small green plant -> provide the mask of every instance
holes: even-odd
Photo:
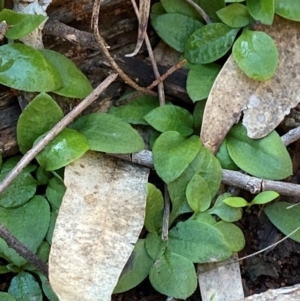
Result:
[[[229,206],[223,201],[233,196],[228,193],[217,196],[221,181],[222,174],[220,162],[209,150],[204,147],[195,132],[197,132],[201,123],[201,119],[197,113],[204,107],[196,105],[194,114],[171,104],[159,107],[157,98],[142,95],[124,106],[111,108],[109,113],[119,117],[128,122],[139,124],[148,125],[153,138],[151,143],[154,164],[156,172],[167,186],[172,204],[169,223],[169,239],[165,241],[161,239],[163,210],[164,205],[162,193],[153,185],[149,183],[146,212],[145,227],[148,232],[146,238],[139,240],[130,262],[124,270],[115,289],[115,293],[122,292],[135,286],[149,275],[150,282],[157,291],[166,295],[184,299],[191,295],[196,288],[196,271],[193,264],[224,260],[243,247],[245,242],[242,232],[234,223],[242,217],[242,209]],[[239,123],[231,130],[227,136],[223,151],[235,167],[245,170],[253,175],[260,176],[263,171],[265,178],[284,178],[291,173],[291,159],[278,134],[274,131],[267,137],[257,140],[248,139],[245,128]],[[251,204],[262,202],[278,196],[277,192],[261,193]],[[267,168],[261,171],[262,161]]]
[[[278,63],[278,50],[272,38],[267,34],[256,29],[261,24],[271,27],[275,14],[294,21],[300,21],[300,7],[292,1],[284,0],[250,0],[239,3],[230,3],[242,1],[206,0],[193,0],[198,5],[208,14],[205,18],[199,14],[197,10],[184,0],[162,0],[152,6],[151,22],[158,35],[170,46],[182,54],[188,61],[190,70],[187,81],[187,91],[192,101],[196,102],[206,98],[221,66],[214,63],[229,52],[231,48],[233,56],[237,64],[246,75],[256,80],[264,81],[270,79],[275,74]]]
[[[248,211],[252,205],[261,205],[266,204],[272,201],[278,197],[279,195],[277,192],[273,191],[264,191],[255,196],[251,202],[247,202],[244,198],[240,197],[229,197],[225,199],[224,198],[224,203],[232,207],[238,208],[243,207],[247,207],[246,211]]]

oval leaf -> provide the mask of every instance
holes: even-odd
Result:
[[[255,197],[251,202],[250,204],[252,205],[259,204],[265,204],[272,201],[278,197],[280,195],[277,192],[273,191],[264,191],[255,196]]]
[[[233,55],[234,59],[241,70],[248,76],[256,80],[265,81],[273,77],[277,68],[278,62],[278,51],[275,43],[273,39],[267,34],[263,32],[259,31],[255,31],[245,30],[239,38],[235,41],[233,48]]]
[[[196,212],[201,212],[207,210],[210,206],[212,197],[211,196],[210,190],[208,185],[204,178],[199,175],[200,174],[195,174],[190,181],[187,186],[186,191],[186,196],[189,206]]]
[[[224,193],[218,197],[213,207],[208,211],[210,214],[214,214],[216,215],[224,221],[229,222],[233,222],[237,221],[242,218],[242,209],[240,208],[236,208],[229,206],[225,203],[222,201],[225,199],[232,196],[231,195],[230,193]]]
[[[55,51],[47,49],[41,49],[39,50],[46,60],[50,62],[55,68],[58,72],[62,80],[62,87],[53,91],[56,94],[71,98],[78,98],[82,99],[88,96],[93,90],[90,82],[87,78],[77,66],[69,59],[63,55]]]
[[[221,221],[216,224],[213,226],[217,229],[222,233],[230,248],[232,252],[237,252],[242,250],[245,246],[245,238],[240,228],[233,224],[227,222]]]
[[[186,43],[185,48],[184,57],[190,62],[196,64],[205,64],[213,62],[225,55],[231,47],[238,31],[238,29],[234,29],[224,24],[220,23],[213,23],[204,26],[199,29],[190,36]]]
[[[135,245],[133,252],[124,268],[116,286],[113,293],[120,293],[128,290],[136,286],[141,282],[148,276],[150,269],[153,264],[153,260],[149,256],[145,249],[144,242],[146,241],[140,238]]]
[[[182,256],[168,252],[166,252],[163,256],[156,260],[152,267],[150,271],[150,281],[153,287],[159,292],[166,295],[171,297],[185,300],[188,297],[193,294],[197,287],[197,277],[196,273],[195,268],[192,262],[186,258]]]
[[[283,179],[292,174],[292,162],[288,152],[281,140],[279,135],[274,130],[267,136],[263,138],[254,140],[247,136],[246,128],[239,124],[232,128],[227,137],[227,145],[228,151],[235,164],[243,170],[252,175],[257,177],[275,180]]]
[[[221,68],[218,64],[212,64],[210,65],[194,65],[191,69],[188,74],[186,86],[187,92],[189,96],[193,102],[205,99],[207,98],[209,94],[215,80]]]
[[[47,93],[42,93],[37,96],[26,106],[24,111],[20,115],[17,125],[17,138],[20,151],[24,154],[26,152],[31,148],[35,140],[40,136],[54,127],[63,117],[63,113],[61,109],[57,104]]]
[[[85,136],[92,150],[110,153],[131,153],[141,151],[144,147],[144,143],[142,138],[135,129],[134,129],[128,124],[123,121],[119,118],[105,113],[93,113],[81,117],[70,126]]]
[[[168,105],[164,105],[156,108],[147,114],[144,118],[152,127],[158,131],[162,132],[171,131],[175,131],[179,132],[182,136],[189,136],[193,131],[193,115],[186,110],[178,106]]]
[[[32,92],[44,92],[58,90],[62,85],[61,79],[59,74],[53,65],[48,63],[48,62],[41,54],[38,50],[23,44],[8,44],[0,47],[0,83],[4,85],[15,89]]]
[[[12,280],[9,287],[8,292],[19,301],[43,301],[43,295],[40,287],[38,283],[33,276],[29,273],[23,271],[19,273],[12,279]]]
[[[136,98],[125,105],[116,107],[112,106],[109,110],[108,113],[122,119],[124,121],[131,124],[142,124],[147,125],[148,123],[144,120],[144,116],[148,113],[154,109],[159,106],[159,102],[158,98],[153,96],[147,95],[143,95],[137,98]]]
[[[27,246],[29,250],[35,253],[45,237],[49,226],[50,218],[50,210],[48,202],[43,197],[35,195],[27,204],[12,210],[0,208],[0,219],[3,224],[16,238]],[[27,261],[17,253],[12,248],[8,247],[4,240],[0,238],[0,246],[1,250],[9,260],[11,262],[17,266],[23,266]]]
[[[9,294],[4,292],[0,292],[0,301],[17,301],[13,296]]]
[[[195,263],[203,263],[221,261],[229,258],[232,253],[228,245],[220,231],[219,231],[214,227],[208,224],[194,220],[188,220],[184,222],[180,222],[173,228],[169,232],[168,251],[178,254],[187,258]]]
[[[217,154],[216,155],[217,159],[219,160],[221,165],[223,169],[235,170],[239,170],[238,166],[234,163],[229,154],[227,148],[227,142],[226,138],[225,138],[222,143]]]
[[[244,27],[248,25],[250,20],[250,16],[248,10],[246,6],[238,3],[234,3],[234,4],[229,5],[222,9],[216,12],[221,21],[227,25],[234,28],[239,28]]]
[[[240,197],[228,197],[223,200],[223,202],[229,206],[236,208],[245,207],[249,205],[249,204],[244,198]]]
[[[300,7],[298,2],[294,0],[275,0],[275,13],[287,19],[289,19],[295,21],[300,21]]]
[[[18,175],[10,185],[1,193],[0,198],[0,206],[6,208],[10,208],[17,207],[26,203],[35,195],[38,182],[33,178],[31,174],[25,171]],[[6,177],[8,173],[0,173],[0,182]]]
[[[148,182],[147,189],[146,211],[146,212],[144,224],[147,231],[150,232],[158,232],[162,227],[163,216],[164,206],[164,200],[161,191],[154,186],[153,184],[149,183]]]
[[[57,135],[45,148],[42,152],[38,154],[36,158],[39,163],[44,170],[52,171],[58,169],[67,165],[82,156],[89,148],[87,140],[83,135],[74,130],[66,128]]]
[[[286,202],[279,202],[268,205],[264,210],[267,216],[274,225],[282,232],[287,236],[299,227],[300,206],[291,206],[291,204]],[[300,229],[290,236],[290,238],[300,243]]]
[[[274,0],[247,0],[247,7],[250,14],[253,18],[255,20],[259,21],[263,24],[270,25],[272,25],[274,16],[275,9],[274,4]]]
[[[182,14],[177,14],[166,14],[158,16],[152,19],[152,25],[161,39],[174,49],[180,52],[184,52],[184,47],[187,40],[190,35],[202,26],[200,22],[190,17],[186,16]]]
[[[195,158],[201,147],[201,142],[197,136],[193,136],[187,139],[177,132],[173,131],[169,131],[160,135],[157,139],[154,144],[152,153],[154,165],[157,173],[161,178],[164,182],[169,183],[179,177],[184,171],[192,160]]]
[[[163,241],[161,237],[157,232],[152,232],[154,233],[148,233],[145,242],[145,247],[147,251],[147,252],[152,259],[155,260],[162,256],[165,252],[168,242],[169,241]]]
[[[18,13],[14,11],[7,9],[3,9],[0,13],[0,22],[5,21],[6,21],[7,24],[11,26],[6,32],[5,36],[9,39],[19,39],[27,35],[33,31],[36,28],[44,21],[48,18],[47,17],[41,14],[30,14]]]

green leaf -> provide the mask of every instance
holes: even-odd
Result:
[[[224,221],[229,222],[234,222],[240,220],[242,217],[242,209],[240,208],[234,208],[230,206],[223,202],[223,200],[229,197],[231,197],[231,193],[224,193],[218,197],[213,207],[208,211],[210,214],[214,214],[216,215]]]
[[[128,123],[135,124],[139,124],[148,125],[148,123],[144,120],[144,116],[148,113],[154,109],[159,106],[159,102],[158,98],[153,96],[147,95],[142,95],[137,98],[136,98],[125,105],[120,106],[116,107],[112,106],[109,110],[108,113],[117,117]]]
[[[154,260],[155,260],[162,256],[165,252],[166,248],[168,244],[168,241],[164,241],[162,240],[160,235],[156,232],[152,232],[154,233],[148,233],[146,237],[145,243],[145,247],[149,256]]]
[[[87,139],[91,149],[92,150],[111,153],[131,153],[141,151],[144,147],[144,143],[142,138],[135,129],[134,129],[128,124],[123,121],[119,118],[105,113],[92,113],[81,117],[71,125],[72,128],[84,135]]]
[[[200,132],[201,127],[203,118],[204,111],[206,103],[206,100],[202,100],[204,101],[197,102],[194,108],[193,115],[194,120],[194,124],[195,132]]]
[[[298,1],[292,0],[275,0],[275,13],[287,19],[295,21],[300,21],[300,7]]]
[[[222,233],[230,248],[232,252],[238,252],[242,250],[245,246],[245,238],[240,228],[233,224],[227,222],[221,221],[216,224],[213,226],[217,229]]]
[[[156,108],[147,114],[144,118],[152,127],[158,131],[162,132],[171,131],[175,131],[179,132],[182,136],[188,136],[193,133],[193,118],[191,114],[185,109],[178,106],[168,105],[164,105]]]
[[[58,297],[56,296],[51,287],[49,281],[43,274],[39,273],[37,273],[40,278],[42,284],[42,288],[44,293],[49,300],[52,301],[59,301]]]
[[[225,137],[220,147],[216,156],[220,163],[223,169],[235,170],[239,170],[239,168],[234,162],[231,158],[228,152],[227,145],[227,141]]]
[[[186,86],[187,92],[192,101],[194,102],[205,99],[207,98],[209,94],[215,80],[221,68],[218,64],[211,64],[209,65],[196,65],[192,66],[188,74]]]
[[[300,206],[291,206],[291,203],[283,202],[278,202],[270,204],[264,210],[267,216],[274,225],[282,232],[286,235],[288,235],[298,228],[300,226],[299,222],[300,210]],[[300,243],[300,229],[290,236],[290,238]]]
[[[46,240],[51,246],[52,242],[52,239],[55,226],[56,220],[58,215],[58,211],[52,211],[50,215],[50,221],[48,230],[46,236]]]
[[[210,17],[213,22],[218,22],[219,20],[218,16],[217,16],[216,12],[225,7],[225,1],[223,0],[209,0],[211,1],[203,0],[196,0],[193,2],[196,2]]]
[[[11,208],[21,206],[27,202],[35,195],[37,186],[37,181],[32,177],[30,173],[23,171],[13,181],[0,195],[0,206],[6,208]],[[0,182],[6,177],[8,173],[0,173]]]
[[[280,195],[276,192],[274,191],[263,191],[254,197],[254,198],[249,205],[252,205],[265,204],[272,201],[278,197]]]
[[[186,43],[185,48],[184,57],[190,62],[196,64],[205,64],[213,62],[225,55],[231,47],[238,31],[238,29],[234,29],[222,23],[212,23],[202,27],[193,33],[188,39]]]
[[[173,228],[169,232],[168,250],[173,253],[183,256],[196,263],[205,263],[225,260],[230,257],[232,253],[228,245],[220,231],[219,231],[213,226],[209,225],[209,224],[194,220],[188,220],[184,222],[180,222]]]
[[[211,196],[210,190],[207,183],[204,178],[197,174],[195,174],[190,181],[187,186],[186,191],[186,197],[189,205],[196,213],[200,211],[201,212],[207,210],[210,206],[212,197]]]
[[[186,258],[182,256],[168,252],[166,252],[163,256],[156,260],[152,267],[150,271],[150,281],[155,290],[161,293],[170,297],[181,299],[185,299],[193,294],[197,287],[197,277],[196,272],[194,266],[192,262]]]
[[[8,291],[9,295],[10,294],[14,297],[19,301],[43,301],[43,297],[42,292],[38,283],[35,279],[30,273],[24,272],[20,272],[13,278],[11,282]]]
[[[52,178],[49,182],[49,183],[46,189],[46,196],[52,207],[58,210],[59,209],[64,195],[66,190],[66,188],[63,182],[60,180],[56,178]]]
[[[133,252],[125,266],[120,276],[117,284],[115,288],[113,293],[120,293],[128,290],[135,287],[145,279],[148,275],[153,264],[153,260],[149,256],[145,249],[145,240],[139,239],[135,245]]]
[[[229,5],[222,9],[216,12],[221,21],[227,25],[234,28],[239,28],[244,27],[248,25],[250,20],[250,16],[248,10],[246,6],[238,3],[234,3],[234,4]]]
[[[145,219],[144,223],[145,227],[148,232],[157,232],[162,228],[162,224],[164,207],[164,200],[161,191],[154,186],[153,184],[149,183],[147,185],[147,193],[146,208]]]
[[[248,76],[256,80],[264,81],[272,78],[276,71],[278,63],[278,51],[276,45],[274,41],[269,35],[265,33],[260,31],[256,31],[244,30],[241,36],[235,42],[232,50],[233,56],[240,69]]]
[[[192,215],[191,219],[194,220],[201,222],[206,223],[213,226],[217,223],[215,219],[211,214],[206,211],[204,212],[199,212]]]
[[[152,25],[155,30],[162,40],[171,47],[176,50],[180,52],[184,51],[185,44],[189,36],[203,25],[200,22],[190,17],[177,13],[170,13],[162,15],[152,19]]]
[[[19,39],[27,35],[33,31],[36,28],[44,21],[48,18],[47,17],[43,15],[39,14],[30,14],[18,13],[14,11],[7,9],[3,9],[0,13],[0,22],[5,21],[6,21],[7,24],[11,26],[6,32],[5,34],[6,38],[11,39]]]
[[[191,212],[191,209],[188,204],[186,198],[185,194],[186,188],[189,182],[194,175],[198,174],[204,178],[208,184],[212,197],[214,197],[218,191],[221,183],[222,175],[222,170],[219,162],[210,151],[206,147],[202,147],[200,151],[182,174],[182,175],[170,183],[169,182],[168,188],[170,196],[172,203],[172,209],[170,219],[173,222],[179,215],[187,212]]]
[[[20,156],[13,156],[8,159],[3,163],[1,173],[5,173],[10,171],[18,164],[22,157]],[[24,173],[28,173],[32,172],[36,169],[36,165],[28,165],[21,171]]]
[[[50,179],[53,178],[53,174],[50,172],[46,171],[39,166],[36,171],[36,175],[35,173],[36,178],[39,182],[39,184],[43,185],[47,185]]]
[[[53,65],[58,72],[62,80],[62,87],[53,91],[56,94],[71,98],[77,98],[82,99],[88,96],[93,90],[90,82],[87,78],[77,66],[69,59],[63,55],[55,51],[47,49],[39,49],[40,52],[48,62]]]
[[[166,12],[163,7],[161,3],[159,2],[155,3],[151,6],[151,13],[152,17],[154,15],[161,15],[166,13]]]
[[[167,13],[178,13],[187,16],[191,17],[194,19],[201,19],[201,18],[198,12],[189,4],[184,0],[161,0],[160,2]]]
[[[9,294],[4,292],[0,292],[0,301],[17,301],[13,296]]]
[[[173,131],[167,131],[160,135],[157,139],[154,144],[152,153],[153,155],[153,160],[156,171],[159,176],[164,182],[169,183],[173,181],[177,178],[182,174],[189,164],[196,156],[202,146],[199,137],[193,136],[187,139],[177,132]]]
[[[17,125],[17,137],[18,143],[20,150],[23,154],[29,150],[32,146],[35,140],[40,136],[54,127],[64,116],[62,110],[52,98],[52,97],[45,93],[41,93],[33,99],[26,107],[24,111],[20,115]]]
[[[27,246],[29,250],[35,253],[42,242],[48,230],[50,218],[50,210],[48,202],[43,197],[35,195],[28,203],[13,210],[0,208],[0,219],[3,224],[16,238]],[[26,262],[24,258],[18,255],[15,250],[7,246],[6,242],[2,239],[0,239],[0,249],[8,260],[18,266],[23,266]]]
[[[274,4],[274,0],[247,0],[247,7],[250,14],[253,18],[255,20],[259,21],[263,24],[270,25],[272,25],[274,16],[275,9]]]
[[[244,198],[240,197],[228,197],[224,199],[223,202],[229,206],[236,208],[245,207],[249,205],[249,204]]]
[[[240,124],[238,124],[232,128],[227,137],[227,148],[230,155],[233,160],[238,167],[250,174],[257,177],[275,180],[283,179],[292,174],[292,163],[288,152],[279,135],[274,131],[273,131],[267,136],[263,138],[254,140],[249,138],[247,135],[246,128]]]
[[[44,92],[57,90],[63,85],[59,74],[53,65],[48,63],[48,62],[41,54],[38,50],[23,44],[7,44],[0,47],[0,83],[6,86],[19,90],[34,92]]]
[[[39,163],[43,169],[50,171],[56,170],[69,164],[83,155],[89,148],[87,140],[83,135],[72,129],[66,128],[59,133],[45,148],[42,152],[38,154],[36,158]],[[35,141],[37,143],[42,137]]]

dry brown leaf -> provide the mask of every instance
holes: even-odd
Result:
[[[208,98],[203,118],[201,137],[204,144],[214,152],[217,151],[222,141],[230,129],[240,118],[241,112],[244,114],[243,124],[246,126],[249,137],[254,139],[264,137],[278,126],[278,125],[289,112],[291,108],[295,107],[300,101],[300,95],[299,90],[300,82],[300,78],[297,71],[300,66],[300,42],[299,37],[300,27],[300,23],[287,20],[280,17],[276,16],[274,23],[271,27],[264,26],[264,31],[270,35],[275,41],[278,48],[279,56],[279,64],[275,76],[271,80],[264,82],[260,82],[249,79],[238,67],[231,55],[223,67],[216,80]]]
[[[137,54],[141,47],[145,38],[147,30],[147,26],[150,12],[150,8],[151,2],[150,0],[140,0],[139,9],[139,21],[138,34],[137,43],[134,51],[133,52],[133,53],[125,55],[128,57],[131,57]],[[132,0],[134,1],[136,0]]]
[[[134,245],[137,240],[144,223],[146,196],[146,186],[149,170],[133,164],[95,152],[89,152],[78,160],[66,167],[65,174],[65,183],[67,190],[61,205],[54,232],[49,262],[49,277],[51,286],[61,301],[106,301],[111,300],[111,295],[121,272],[132,252]]]

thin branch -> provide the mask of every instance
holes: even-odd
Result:
[[[145,35],[145,41],[149,56],[153,69],[156,80],[157,80],[160,78],[160,74],[158,69],[157,64],[154,57],[152,48],[147,32]],[[165,104],[165,99],[164,86],[163,82],[160,82],[158,85],[158,94],[160,106]],[[138,19],[140,19],[140,16],[138,8],[136,4],[135,0],[131,0],[133,6]],[[149,0],[145,0],[147,1]]]
[[[48,279],[48,265],[45,263],[22,243],[18,240],[6,229],[4,225],[0,223],[0,237],[5,240],[5,241],[9,247],[14,249],[18,254],[24,258],[35,267]]]
[[[300,126],[289,131],[284,135],[281,138],[282,141],[286,146],[296,141],[300,138]]]
[[[37,154],[41,152],[52,139],[59,133],[69,124],[86,108],[95,100],[96,100],[103,91],[117,78],[117,74],[115,73],[108,76],[91,94],[82,101],[69,113],[58,123],[49,131],[47,135],[36,144],[32,149],[28,151],[0,184],[0,193],[20,174],[24,167],[25,167],[35,158]]]
[[[100,50],[101,50],[111,66],[118,74],[124,81],[127,84],[136,90],[145,94],[148,94],[156,96],[156,93],[145,88],[143,88],[138,85],[125,74],[120,67],[119,67],[111,56],[107,48],[106,44],[104,40],[101,36],[99,32],[98,23],[99,19],[100,5],[101,0],[95,0],[94,2],[93,13],[92,17],[93,23],[94,34],[99,46]]]
[[[197,12],[202,16],[202,17],[206,23],[207,24],[211,23],[211,19],[210,18],[204,10],[197,4],[191,0],[184,0],[198,11]]]

